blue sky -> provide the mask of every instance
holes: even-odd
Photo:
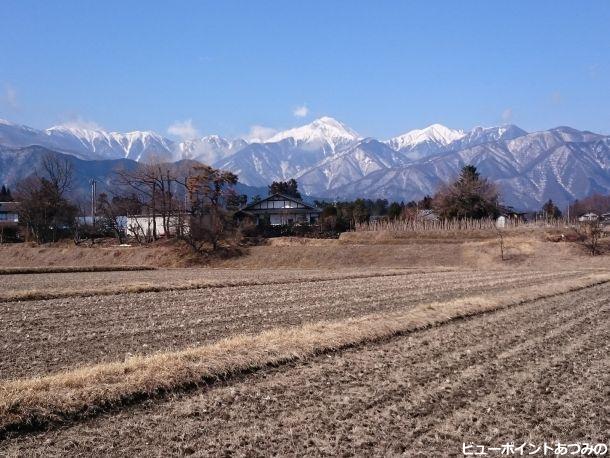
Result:
[[[153,130],[168,135],[168,127],[176,135],[219,133],[228,136],[246,135],[255,125],[279,129],[300,125],[322,115],[334,116],[364,135],[385,138],[436,122],[462,129],[512,122],[530,131],[565,125],[610,134],[610,1],[572,1],[310,1],[165,1],[49,1],[3,0],[0,33],[0,117],[40,128],[67,122],[95,125],[111,130]]]

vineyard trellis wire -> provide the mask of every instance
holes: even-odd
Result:
[[[418,219],[413,219],[378,220],[359,223],[354,224],[354,232],[390,231],[393,232],[449,232],[462,231],[493,230],[497,230],[497,220],[493,218],[471,219]],[[567,226],[568,222],[562,218],[556,219],[541,219],[530,221],[526,221],[516,218],[506,218],[504,224],[504,229],[515,228],[536,228],[540,227],[553,228],[562,228]]]

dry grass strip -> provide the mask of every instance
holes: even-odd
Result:
[[[38,267],[20,267],[0,268],[0,275],[31,274],[66,273],[87,272],[101,272],[124,271],[133,271],[156,270],[156,267],[148,266],[139,266],[70,266]]]
[[[364,317],[332,322],[318,322],[297,327],[271,330],[260,334],[231,337],[213,344],[175,352],[161,353],[145,357],[134,357],[123,362],[96,365],[32,379],[13,380],[0,383],[0,438],[31,429],[81,418],[147,398],[160,396],[170,391],[192,387],[260,368],[303,359],[322,353],[382,339],[446,322],[453,319],[469,316],[571,292],[610,281],[610,274],[590,274],[579,278],[493,295],[483,295],[443,302],[424,304],[405,312]]]
[[[175,291],[181,291],[214,288],[290,284],[327,281],[387,277],[443,272],[450,272],[455,269],[428,269],[426,270],[404,270],[381,273],[374,273],[348,274],[337,276],[327,274],[305,278],[297,278],[253,280],[221,280],[191,281],[164,285],[147,283],[139,283],[125,284],[117,286],[113,285],[105,288],[94,288],[47,290],[38,290],[16,291],[5,293],[0,293],[0,303],[9,302],[58,299],[78,297],[105,296],[123,294],[152,293]]]

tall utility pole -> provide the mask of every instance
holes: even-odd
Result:
[[[95,226],[96,210],[96,181],[97,180],[93,179],[90,181],[91,187],[91,208],[92,224],[94,228]]]

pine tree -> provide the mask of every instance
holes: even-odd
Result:
[[[10,189],[4,185],[0,188],[0,202],[9,202],[13,201],[13,198],[12,198]]]
[[[291,179],[287,181],[274,181],[269,187],[269,195],[277,194],[281,194],[299,199],[301,198],[301,194],[298,190],[298,185],[295,179]]]
[[[495,185],[486,179],[481,177],[475,166],[467,165],[462,168],[459,178],[454,183],[444,186],[438,191],[433,200],[433,206],[440,216],[444,218],[474,218],[478,219],[486,217],[495,217],[499,215],[499,194]]]
[[[542,212],[543,216],[547,219],[554,219],[562,217],[562,213],[559,209],[550,198],[543,206],[542,208]]]

